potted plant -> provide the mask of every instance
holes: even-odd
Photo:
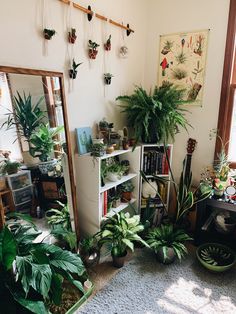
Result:
[[[104,73],[104,81],[106,85],[110,85],[111,83],[112,76],[113,78],[114,76],[110,73]]]
[[[112,129],[114,124],[112,123],[107,122],[105,118],[103,118],[99,123],[99,127],[100,131],[107,131]]]
[[[127,250],[130,249],[133,253],[134,249],[134,241],[141,242],[143,245],[148,246],[144,240],[137,234],[143,230],[143,226],[139,222],[139,214],[132,217],[127,213],[125,214],[121,212],[115,215],[115,216],[108,218],[105,222],[101,227],[101,231],[97,235],[99,240],[98,242],[101,246],[105,244],[110,248],[114,266],[119,268],[123,266],[127,254]]]
[[[124,170],[124,175],[128,175],[130,170],[130,164],[129,160],[121,160],[120,164],[125,167]]]
[[[100,256],[100,249],[98,245],[97,237],[95,236],[89,236],[91,237],[87,237],[81,240],[79,244],[79,251],[82,259],[85,265],[85,266],[90,267],[96,266],[99,262]]]
[[[77,38],[76,31],[76,29],[75,28],[71,28],[71,31],[68,32],[68,39],[69,43],[70,43],[74,44]]]
[[[31,155],[34,157],[38,157],[41,162],[38,164],[40,170],[42,174],[47,174],[53,167],[57,162],[57,160],[52,158],[52,154],[56,145],[60,143],[57,138],[57,136],[64,128],[63,126],[59,126],[54,128],[50,128],[48,124],[44,125],[42,124],[36,132],[31,136],[30,141],[31,145],[30,150]]]
[[[117,100],[121,100],[125,104],[121,106],[123,108],[122,112],[126,113],[129,125],[134,128],[134,132],[135,142],[140,141],[148,143],[156,143],[160,141],[168,142],[171,137],[173,140],[175,135],[182,126],[185,130],[189,124],[185,116],[185,110],[179,106],[186,102],[182,100],[183,94],[183,90],[180,90],[168,83],[164,83],[161,87],[155,87],[153,92],[148,93],[141,87],[137,87],[132,95],[128,96],[121,96],[117,97]]]
[[[123,175],[126,168],[126,167],[122,165],[118,162],[114,162],[109,165],[107,165],[107,172],[106,176],[109,181],[116,182],[120,180]]]
[[[119,189],[121,193],[121,201],[126,203],[130,201],[131,201],[132,197],[132,193],[134,189],[134,187],[133,183],[129,180],[125,182],[118,186]]]
[[[104,43],[104,48],[106,51],[110,51],[111,49],[111,35],[109,35],[108,40],[107,38],[105,45]]]
[[[47,40],[51,40],[51,39],[56,33],[57,32],[53,29],[49,29],[45,28],[43,31],[44,38]]]
[[[95,42],[94,42],[91,40],[89,40],[88,43],[89,51],[88,49],[88,54],[90,59],[96,59],[96,58],[98,51],[97,49],[100,45]]]
[[[52,244],[44,243],[37,243],[36,238],[42,234],[31,222],[23,223],[11,220],[0,232],[0,252],[4,252],[4,258],[0,258],[1,290],[1,306],[4,301],[4,309],[6,313],[23,313],[27,312],[51,314],[55,306],[59,306],[63,307],[67,304],[61,304],[62,299],[62,295],[65,291],[64,281],[66,280],[72,284],[73,289],[79,289],[83,297],[84,292],[83,283],[87,278],[86,270],[79,255],[62,249]],[[73,301],[76,303],[77,299]]]
[[[69,75],[71,79],[75,79],[77,75],[77,71],[78,73],[77,69],[82,63],[83,62],[76,64],[76,63],[74,59],[73,59],[72,63],[72,67],[69,71]]]
[[[151,229],[147,236],[147,242],[152,250],[154,251],[159,261],[164,264],[169,264],[174,261],[176,257],[181,260],[184,255],[188,253],[186,246],[184,245],[185,241],[192,240],[192,238],[187,235],[182,229],[175,229],[172,224],[168,225],[162,225],[161,226]]]
[[[17,173],[21,166],[21,164],[20,163],[16,161],[12,161],[8,159],[7,159],[3,161],[2,162],[0,168],[0,170],[1,174],[6,175],[6,174],[9,175]]]
[[[116,191],[116,192],[113,198],[112,207],[115,208],[119,207],[121,204],[121,196],[119,191]]]
[[[97,143],[95,144],[91,144],[89,147],[90,153],[91,151],[91,156],[97,157],[101,157],[105,155],[105,145],[102,143]]]

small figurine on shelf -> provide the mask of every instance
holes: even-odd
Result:
[[[49,29],[45,28],[43,31],[44,38],[47,40],[51,40],[51,39],[56,33],[57,32],[53,29]]]
[[[75,28],[71,28],[71,31],[68,32],[68,39],[69,43],[70,43],[74,44],[77,38],[76,31],[76,29]]]
[[[82,63],[83,62],[76,64],[76,63],[74,59],[73,58],[72,67],[69,71],[69,75],[71,79],[75,79],[77,75],[77,69]]]
[[[91,40],[89,40],[88,43],[89,51],[88,49],[88,54],[90,59],[96,59],[96,58],[98,51],[97,49],[100,45],[95,42],[94,42]]]
[[[107,51],[110,51],[111,49],[111,35],[109,35],[109,37],[104,45],[104,49]]]
[[[123,150],[128,150],[129,148],[129,142],[127,138],[125,136],[122,141],[122,144]]]
[[[110,85],[111,83],[112,76],[113,78],[114,76],[110,73],[104,73],[104,79],[105,85]]]

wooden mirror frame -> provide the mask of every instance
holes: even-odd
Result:
[[[67,145],[67,149],[68,163],[70,179],[71,191],[73,210],[75,229],[76,235],[79,240],[79,231],[78,216],[76,196],[76,188],[74,178],[74,174],[72,157],[71,142],[69,130],[68,118],[67,111],[66,100],[64,86],[64,78],[62,72],[58,72],[43,70],[32,69],[22,68],[7,66],[0,66],[0,72],[15,74],[19,74],[39,76],[44,76],[57,77],[59,78],[61,93],[61,97],[63,112],[65,134]]]

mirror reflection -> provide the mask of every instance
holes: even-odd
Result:
[[[10,189],[11,197],[4,198],[3,202],[5,209],[16,210],[26,213],[30,213],[34,217],[41,218],[48,209],[58,207],[58,201],[64,204],[69,203],[69,207],[72,207],[70,173],[68,165],[66,136],[64,118],[62,93],[60,81],[60,77],[9,73],[0,72],[0,189],[1,193]],[[72,208],[70,210],[72,214]]]

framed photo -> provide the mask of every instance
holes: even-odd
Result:
[[[85,154],[89,152],[89,145],[92,144],[92,129],[89,127],[85,127],[81,128],[77,128],[75,129],[77,137],[77,141],[78,149],[79,154],[81,155]]]
[[[184,100],[189,101],[188,106],[197,105],[202,105],[204,83],[205,75],[207,52],[209,30],[197,31],[164,35],[160,36],[160,44],[158,78],[158,85],[161,86],[165,82],[170,82],[179,88],[184,90]]]

